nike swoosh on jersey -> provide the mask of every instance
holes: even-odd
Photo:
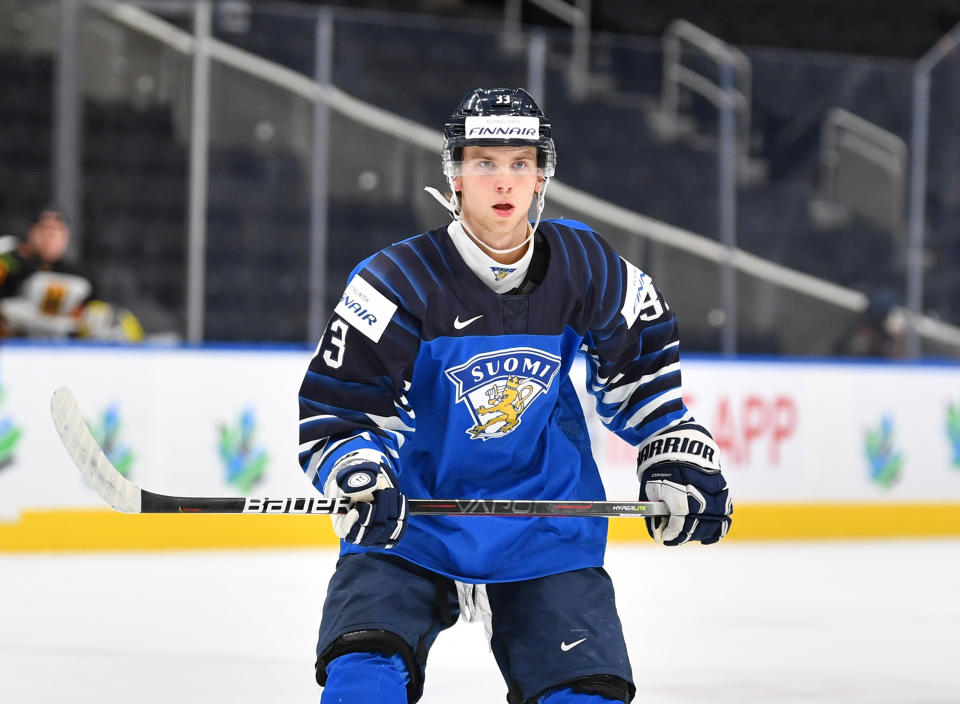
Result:
[[[464,328],[484,316],[482,314],[464,321],[459,321],[459,314],[455,319],[454,323],[454,327],[459,330]]]
[[[568,651],[585,641],[587,637],[581,639],[568,644],[563,640],[560,647],[562,651]]]

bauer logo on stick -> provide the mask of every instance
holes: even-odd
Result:
[[[349,507],[349,501],[342,497],[312,497],[310,498],[280,498],[276,499],[264,498],[247,498],[244,505],[243,512],[268,514],[273,513],[308,514],[314,513],[319,514],[325,514],[346,512]]]

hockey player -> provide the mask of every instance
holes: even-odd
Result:
[[[582,222],[539,220],[557,160],[549,123],[531,96],[521,89],[472,89],[444,125],[443,168],[452,192],[449,200],[432,191],[451,213],[453,222],[384,249],[356,266],[316,349],[300,391],[300,461],[311,482],[327,496],[348,497],[353,510],[333,521],[343,549],[327,591],[317,649],[317,681],[325,686],[322,702],[416,702],[422,694],[426,656],[438,633],[464,616],[482,618],[511,703],[572,704],[631,701],[635,691],[610,579],[602,567],[606,540],[606,519],[522,517],[407,517],[406,498],[600,500],[604,495],[581,407],[568,373],[577,354],[586,356],[589,387],[606,427],[637,447],[641,500],[665,500],[673,515],[648,521],[648,531],[667,545],[716,542],[728,532],[732,507],[711,435],[691,418],[681,399],[677,325],[673,314],[648,275],[617,255],[601,237]],[[535,198],[537,215],[531,226],[527,214]]]

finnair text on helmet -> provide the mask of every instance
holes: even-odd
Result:
[[[538,117],[503,115],[486,115],[484,116],[470,116],[465,119],[464,132],[466,140],[491,138],[508,140],[512,139],[537,140],[540,134],[540,123]]]
[[[501,137],[505,138],[518,137],[536,139],[540,133],[538,129],[519,127],[476,127],[469,130],[466,136],[470,139],[485,137]]]

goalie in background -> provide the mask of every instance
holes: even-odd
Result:
[[[61,213],[54,206],[43,209],[29,231],[26,241],[18,244],[13,237],[0,238],[0,337],[23,337],[49,339],[80,337],[113,342],[138,342],[143,340],[144,333],[137,318],[127,310],[93,298],[94,286],[89,278],[63,260],[71,237],[69,226]]]

